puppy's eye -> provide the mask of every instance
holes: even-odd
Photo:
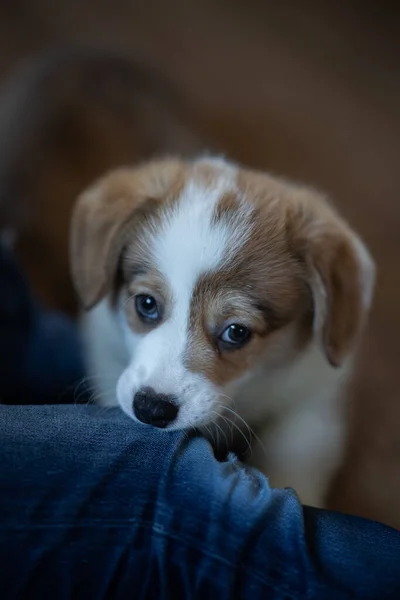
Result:
[[[242,325],[238,324],[231,324],[221,333],[220,340],[224,346],[233,349],[241,347],[249,341],[251,336],[251,331],[246,327]]]
[[[143,294],[135,296],[135,304],[136,310],[139,316],[143,321],[148,322],[154,322],[158,321],[160,317],[160,313],[156,301],[153,297],[149,295],[144,295]]]

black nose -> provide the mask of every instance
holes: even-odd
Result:
[[[146,387],[140,390],[135,394],[133,404],[133,411],[138,420],[144,423],[152,425],[159,428],[165,428],[174,421],[178,413],[178,407],[173,396],[162,394],[158,394],[151,388]]]

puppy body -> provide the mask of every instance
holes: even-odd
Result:
[[[109,406],[119,403],[127,415],[148,423],[153,422],[138,404],[139,400],[159,406],[175,406],[173,418],[156,425],[170,429],[217,426],[215,433],[229,439],[228,422],[246,434],[247,425],[257,432],[250,460],[270,477],[273,486],[294,486],[304,504],[322,505],[328,483],[341,457],[345,433],[342,401],[351,368],[355,345],[372,297],[373,265],[366,250],[358,238],[319,194],[259,173],[250,172],[220,160],[204,159],[190,162],[168,160],[110,174],[82,196],[77,205],[72,229],[72,261],[75,284],[86,306],[91,308],[85,319],[88,365],[100,403]]]

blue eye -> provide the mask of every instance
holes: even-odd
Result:
[[[231,346],[232,349],[241,347],[248,342],[251,336],[251,331],[246,327],[242,325],[238,324],[231,324],[221,333],[220,339],[225,346]]]
[[[135,305],[137,313],[141,319],[145,322],[154,322],[159,321],[160,315],[156,300],[150,295],[144,295],[142,294],[135,297]]]

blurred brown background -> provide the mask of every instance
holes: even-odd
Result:
[[[375,518],[400,528],[400,365],[398,360],[400,333],[400,198],[400,85],[399,60],[400,36],[398,9],[389,3],[347,2],[288,2],[216,0],[181,0],[136,2],[121,0],[4,0],[0,4],[0,78],[11,75],[21,60],[39,51],[72,42],[113,48],[141,61],[169,79],[184,97],[193,124],[210,142],[237,160],[311,183],[329,191],[344,214],[364,237],[377,261],[379,274],[373,316],[364,342],[355,388],[352,434],[347,463],[336,487],[334,505],[342,509]]]

